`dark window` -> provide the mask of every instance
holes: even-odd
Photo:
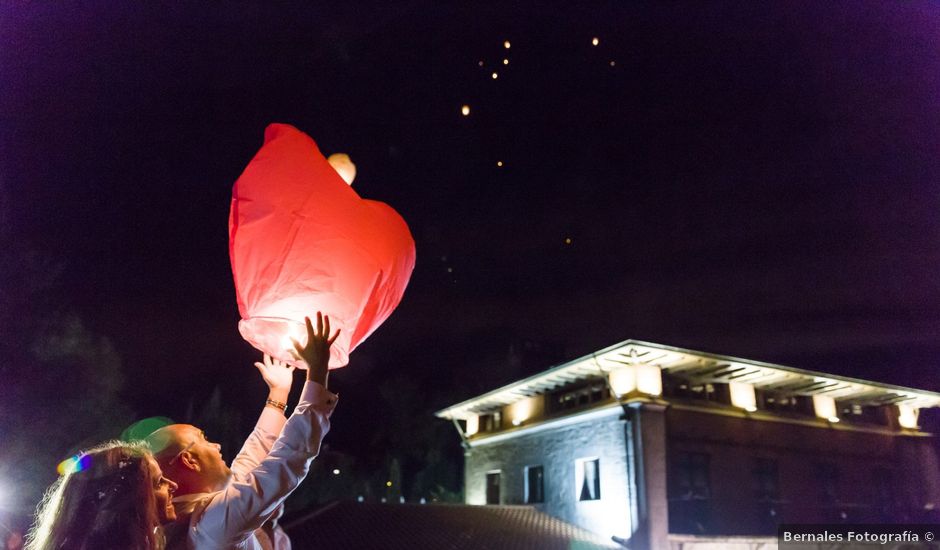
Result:
[[[851,422],[855,422],[884,425],[885,423],[884,419],[878,407],[849,403],[839,403],[838,407],[841,412],[840,417],[843,420],[847,420]]]
[[[526,474],[525,499],[526,503],[540,503],[544,502],[544,473],[543,466],[540,465],[536,466],[530,466],[526,468]]]
[[[775,412],[795,414],[806,416],[815,416],[815,410],[813,406],[811,398],[804,396],[791,395],[761,390],[757,390],[757,395],[759,408]]]
[[[756,458],[752,472],[754,494],[757,500],[763,502],[770,502],[779,500],[778,469],[776,460],[763,458]]]
[[[600,494],[599,459],[579,460],[579,466],[581,470],[581,485],[579,497],[580,501],[593,500],[600,500]]]
[[[679,452],[676,456],[673,471],[673,498],[681,500],[701,500],[710,498],[709,463],[709,455],[702,453]]]
[[[838,497],[839,471],[835,464],[826,462],[815,463],[814,470],[816,481],[820,491],[819,496],[822,503],[828,504],[832,504],[836,502]]]
[[[704,534],[711,533],[710,486],[709,466],[710,458],[706,453],[678,452],[672,455],[668,477],[669,495],[669,531],[677,533]]]
[[[500,504],[500,472],[492,472],[486,474],[486,504]]]
[[[691,383],[685,380],[672,376],[664,374],[663,378],[664,390],[664,394],[668,397],[674,397],[714,402],[719,403],[730,403],[730,393],[726,384],[714,383]]]
[[[479,430],[482,432],[490,432],[499,430],[501,427],[501,414],[497,412],[491,414],[481,415],[479,422]]]
[[[550,393],[548,401],[548,409],[550,413],[555,413],[582,407],[594,403],[607,400],[610,396],[609,389],[605,381],[595,381],[587,385],[582,385],[575,387],[569,387]]]

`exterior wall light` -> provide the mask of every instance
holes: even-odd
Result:
[[[513,426],[518,426],[533,416],[536,412],[535,397],[531,397],[515,402],[510,406],[509,415]]]
[[[639,392],[652,396],[658,396],[662,394],[662,380],[660,368],[652,365],[636,365],[636,384]]]
[[[898,419],[900,425],[905,428],[912,429],[918,429],[918,424],[919,410],[918,408],[903,404],[899,404],[898,407],[899,414]]]
[[[732,382],[728,384],[731,400],[733,406],[741,408],[749,412],[754,412],[757,410],[755,389],[752,384]]]
[[[466,420],[466,424],[465,435],[469,437],[479,432],[479,415],[475,414],[470,414]]]
[[[608,376],[611,388],[618,397],[630,394],[634,391],[651,396],[658,396],[662,394],[662,380],[660,368],[656,366],[639,364],[626,367],[611,371]]]
[[[831,422],[839,422],[837,407],[834,398],[824,395],[813,395],[813,402],[815,413],[817,417],[826,419]]]
[[[632,366],[611,371],[608,376],[611,389],[619,396],[625,395],[633,392],[636,388],[636,375]]]

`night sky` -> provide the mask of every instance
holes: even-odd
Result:
[[[271,122],[291,123],[315,138],[324,153],[347,152],[359,169],[354,188],[361,196],[389,203],[407,220],[416,242],[417,265],[400,307],[330,380],[342,397],[328,441],[353,455],[367,454],[378,389],[397,380],[410,380],[428,412],[628,338],[937,390],[940,355],[940,4],[926,2],[519,3],[435,2],[297,4],[165,2],[4,3],[0,12],[0,218],[5,236],[64,263],[55,296],[96,332],[112,340],[129,375],[123,397],[138,416],[182,417],[189,403],[204,401],[218,385],[226,402],[263,405],[264,387],[251,364],[260,355],[241,340],[228,253],[227,221],[232,185],[262,143],[264,127]],[[55,395],[39,395],[34,406],[50,406]]]

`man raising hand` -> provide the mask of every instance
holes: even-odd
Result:
[[[306,317],[307,341],[305,346],[294,340],[296,356],[307,364],[307,378],[299,402],[290,418],[285,420],[286,401],[291,387],[293,367],[287,367],[265,356],[264,362],[255,364],[269,388],[269,396],[256,425],[230,468],[223,462],[219,445],[209,442],[201,430],[192,425],[178,424],[163,427],[146,438],[164,472],[179,485],[174,501],[178,517],[176,524],[167,528],[167,549],[190,548],[197,550],[218,550],[235,548],[241,550],[282,550],[290,547],[285,536],[260,529],[266,521],[276,516],[282,503],[304,478],[330,426],[329,420],[338,398],[327,390],[329,351],[340,331],[330,336],[329,318],[318,312],[316,330]]]

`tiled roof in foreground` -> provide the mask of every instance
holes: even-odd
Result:
[[[519,550],[560,550],[581,549],[586,550],[623,548],[610,540],[540,512],[529,506],[475,506],[452,504],[383,504],[370,502],[336,501],[283,526],[291,538],[293,548],[300,550],[308,548],[341,548],[399,550],[474,550],[478,549]]]

